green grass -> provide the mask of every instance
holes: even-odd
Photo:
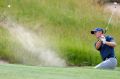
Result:
[[[11,52],[12,52],[11,45],[13,41],[12,40],[10,37],[9,33],[5,28],[1,27],[0,28],[0,39],[1,37],[0,42],[0,59],[9,60],[13,61],[12,60],[11,58],[13,57],[13,53],[8,53]]]
[[[110,15],[110,13],[104,12],[102,7],[97,6],[93,1],[95,0],[51,0],[4,0],[0,0],[0,11],[1,15],[4,15],[10,18],[19,24],[21,24],[35,33],[36,33],[40,38],[41,34],[47,38],[48,38],[50,48],[55,49],[57,53],[66,60],[69,65],[94,65],[98,64],[101,60],[98,51],[95,50],[94,45],[95,37],[90,34],[90,30],[96,27],[105,27],[108,21],[108,19]],[[119,23],[120,18],[118,17],[113,17],[113,19],[110,25],[110,30],[109,28],[108,34],[110,34],[115,37],[115,38],[117,42],[116,53],[118,60],[119,61],[120,61],[120,56],[119,52],[120,44],[119,38],[120,26],[119,28],[120,22]],[[20,59],[24,56],[26,56],[22,50],[21,52],[20,50],[21,54],[20,56],[15,56],[17,55],[16,51],[17,48],[19,51],[19,48],[16,44],[12,42],[13,43],[9,45],[11,45],[16,48],[16,49],[10,49],[12,48],[4,49],[6,48],[1,49],[1,51],[12,50],[12,53],[13,51],[15,55],[13,55],[15,59],[21,61]],[[1,45],[6,45],[5,43],[0,40],[1,41]],[[6,7],[9,4],[11,4],[11,8]],[[10,37],[8,40],[4,40],[5,42],[7,41],[11,41]],[[11,58],[8,54],[5,58]],[[7,54],[11,53],[11,51],[7,51]],[[1,33],[6,34],[5,30]],[[5,38],[8,36],[4,36],[1,38]],[[30,57],[31,61],[33,57]],[[120,64],[119,62],[118,62],[119,66]],[[23,64],[27,64],[29,63],[25,63]],[[11,40],[14,41],[14,40],[15,39]],[[0,56],[2,56],[1,53]],[[29,56],[28,59],[29,60]]]
[[[33,66],[29,66],[17,65],[8,64],[4,65],[0,65],[0,79],[117,79],[119,78],[120,70],[118,67],[116,70],[99,70],[98,68],[98,70],[91,67],[67,67],[63,68],[57,67],[47,67]]]

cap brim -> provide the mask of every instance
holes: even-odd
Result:
[[[96,31],[91,31],[91,34],[95,34]]]

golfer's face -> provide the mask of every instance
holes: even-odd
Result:
[[[103,33],[101,31],[97,31],[96,33],[95,31],[95,35],[98,39],[101,35]]]

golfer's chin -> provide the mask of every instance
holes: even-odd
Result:
[[[96,36],[96,37],[98,40],[100,36]]]
[[[96,38],[99,38],[99,36],[95,35]]]

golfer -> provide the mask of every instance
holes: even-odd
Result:
[[[117,60],[115,56],[114,47],[115,49],[116,44],[113,38],[114,37],[108,36],[107,37],[104,33],[104,29],[100,28],[96,28],[90,32],[92,33],[90,34],[94,34],[96,36],[97,40],[96,44],[95,42],[95,47],[99,52],[100,50],[100,54],[101,56],[103,61],[94,68],[101,69],[114,69],[117,65]]]

